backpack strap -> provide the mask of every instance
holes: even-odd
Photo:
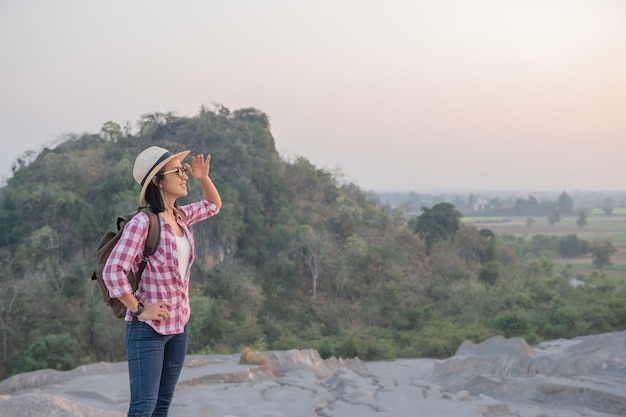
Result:
[[[139,265],[137,274],[136,275],[138,285],[146,265],[149,257],[156,251],[160,238],[160,234],[161,228],[158,214],[153,212],[149,207],[144,206],[139,208],[139,212],[144,211],[149,217],[149,225],[143,256]],[[183,220],[186,221],[186,215],[184,211],[176,207]]]
[[[149,226],[145,244],[143,256],[139,265],[136,276],[138,284],[141,279],[141,276],[147,264],[148,258],[155,252],[159,242],[161,229],[158,215],[148,208],[143,206],[139,211],[145,212],[149,218]]]

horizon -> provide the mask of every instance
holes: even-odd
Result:
[[[613,190],[607,189],[574,189],[570,190],[566,189],[555,190],[547,189],[497,189],[499,188],[485,189],[476,188],[470,189],[440,188],[426,189],[367,189],[356,183],[355,184],[366,193],[389,194],[397,193],[400,194],[408,194],[413,193],[434,196],[438,196],[448,194],[454,195],[473,194],[495,196],[503,195],[512,196],[542,196],[542,197],[559,195],[564,192],[571,196],[581,194],[586,194],[590,193],[606,195],[626,195],[626,188]],[[65,141],[60,139],[43,146],[37,150],[31,149],[35,154],[31,162],[38,158],[40,153],[46,149],[52,149]],[[12,172],[9,176],[0,179],[0,188],[4,187],[8,179],[13,176]],[[283,155],[280,155],[282,161],[289,164],[289,159]],[[329,169],[326,167],[321,167],[314,164],[318,169]],[[337,176],[336,168],[331,172]],[[341,171],[338,178],[341,179]],[[90,132],[83,132],[84,135]],[[307,158],[303,154],[302,157]],[[30,165],[30,162],[25,165]]]

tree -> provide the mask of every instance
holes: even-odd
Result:
[[[613,214],[613,210],[614,202],[612,198],[608,197],[604,200],[604,203],[602,209],[607,217],[609,217]]]
[[[32,150],[27,150],[19,157],[17,159],[12,165],[12,172],[15,173],[19,168],[24,167],[28,165],[34,161],[37,156],[37,152],[36,152]]]
[[[298,238],[293,244],[292,249],[295,256],[301,263],[301,264],[311,275],[313,291],[312,298],[316,299],[317,289],[317,284],[321,269],[323,260],[331,253],[332,245],[329,236],[323,232],[319,232],[309,226],[305,226],[301,232]]]
[[[480,255],[486,246],[486,242],[481,237],[477,227],[473,224],[462,224],[455,237],[455,244],[459,257],[465,261],[469,265],[474,261],[480,261]]]
[[[484,283],[490,285],[494,285],[497,281],[500,276],[501,264],[497,261],[491,261],[486,263],[479,273],[479,279]]]
[[[16,279],[13,274],[9,274],[7,279],[6,275],[0,282],[0,332],[2,335],[2,355],[1,360],[6,363],[9,355],[9,343],[10,337],[18,334],[20,330],[20,325],[24,323],[19,320],[20,315],[19,312],[21,306],[20,299],[26,291],[26,285],[23,280]]]
[[[430,255],[434,243],[438,241],[449,240],[453,240],[456,233],[459,229],[462,215],[451,203],[444,202],[437,204],[431,208],[421,207],[422,214],[413,218],[409,222],[409,226],[415,235],[416,234],[426,243],[426,254]]]
[[[586,209],[580,209],[577,211],[578,217],[576,224],[582,230],[584,226],[588,224],[587,216],[588,218],[588,213]]]
[[[78,359],[79,345],[77,340],[70,333],[66,333],[47,334],[39,336],[34,340],[22,351],[17,356],[13,364],[13,373],[23,373],[48,368],[63,371],[71,370],[78,365]]]
[[[491,229],[482,229],[478,230],[474,224],[462,224],[455,236],[455,246],[457,249],[457,253],[461,259],[465,260],[466,264],[470,265],[474,261],[479,262],[483,265],[493,259],[495,251],[495,235]]]
[[[559,222],[561,218],[559,211],[556,207],[555,209],[552,209],[548,214],[547,219],[549,224],[552,225],[553,225]]]
[[[558,252],[560,256],[567,258],[574,258],[579,257],[587,253],[589,249],[589,245],[587,241],[579,239],[576,234],[570,234],[559,238],[558,244]]]
[[[504,204],[502,200],[501,199],[497,197],[494,197],[488,200],[488,206],[494,209],[496,209],[498,210],[502,208]]]
[[[488,244],[486,250],[482,255],[482,264],[488,263],[494,260],[496,256],[496,236],[494,232],[490,229],[486,228],[481,228],[480,233],[481,237],[486,240]]]
[[[573,201],[571,197],[564,191],[563,191],[559,197],[557,203],[557,207],[560,213],[564,215],[568,215],[573,213],[574,207]]]
[[[591,249],[591,253],[593,265],[595,265],[601,272],[605,266],[612,265],[611,257],[617,250],[613,245],[611,239],[604,239],[602,240],[596,240],[592,242]]]
[[[101,129],[101,137],[105,140],[113,142],[117,142],[123,135],[121,127],[117,123],[110,121],[104,123]]]

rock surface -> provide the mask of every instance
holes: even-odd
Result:
[[[626,331],[605,334],[550,342],[531,347],[523,339],[494,337],[480,344],[465,341],[453,357],[444,360],[422,359],[406,359],[366,363],[359,360],[321,359],[315,350],[298,350],[262,352],[269,360],[269,366],[239,365],[239,355],[188,355],[170,413],[170,417],[344,417],[463,416],[504,417],[556,417],[573,416],[604,417],[626,415]],[[0,382],[0,417],[125,417],[129,398],[126,363],[100,363],[81,367],[65,372],[43,370],[15,376]]]

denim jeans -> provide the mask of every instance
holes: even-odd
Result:
[[[131,396],[128,417],[166,417],[171,403],[177,382],[183,367],[187,346],[188,329],[186,325],[183,333],[174,335],[163,335],[158,333],[145,322],[126,322],[126,344]]]

